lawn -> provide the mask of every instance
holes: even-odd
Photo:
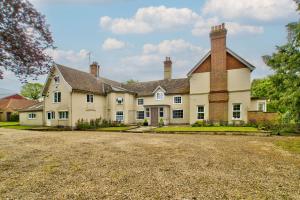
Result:
[[[162,132],[257,132],[258,130],[257,128],[251,127],[225,127],[221,126],[217,127],[216,126],[212,127],[199,127],[181,126],[166,126],[164,127],[157,128],[153,131]]]
[[[275,144],[285,150],[287,150],[293,152],[300,153],[300,139],[297,140],[295,139],[291,140],[289,140],[277,141]]]
[[[0,122],[0,129],[1,127],[3,128],[12,129],[23,130],[27,130],[37,127],[35,126],[23,126],[19,125],[19,122]]]
[[[19,125],[19,122],[0,122],[0,127],[11,126],[15,126]]]
[[[0,199],[144,199],[300,199],[300,189],[299,185],[300,171],[300,154],[291,154],[275,145],[278,142],[290,140],[295,141],[300,139],[285,137],[253,137],[215,135],[155,134],[122,133],[104,132],[100,133],[93,131],[44,132],[8,129],[0,129]]]
[[[133,127],[128,127],[124,126],[126,127],[113,127],[99,128],[96,130],[103,131],[125,131],[130,129]]]

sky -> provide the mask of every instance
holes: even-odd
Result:
[[[172,57],[173,65],[173,78],[187,77],[186,75],[210,48],[209,30],[211,26],[225,23],[228,30],[227,41],[227,46],[255,66],[256,70],[252,74],[252,78],[262,78],[273,72],[263,63],[262,56],[271,54],[276,50],[276,46],[284,44],[287,38],[285,25],[293,21],[297,21],[299,17],[295,10],[296,6],[293,0],[169,0],[70,0],[29,0],[45,17],[54,38],[56,49],[46,51],[57,63],[88,72],[89,68],[89,52],[91,60],[99,63],[101,67],[100,75],[120,82],[132,79],[140,81],[158,80],[163,78],[163,62],[166,56]],[[20,81],[10,72],[5,72],[4,80],[0,80],[0,87],[15,91],[19,91],[22,85]],[[47,76],[41,76],[36,82],[44,83]]]

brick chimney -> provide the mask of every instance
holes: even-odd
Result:
[[[94,77],[98,78],[100,74],[100,67],[97,62],[93,62],[90,66],[90,75],[91,73]]]
[[[164,79],[168,79],[168,80],[172,79],[172,62],[170,57],[166,57],[166,60],[164,62]]]
[[[209,109],[210,119],[214,121],[228,121],[228,102],[227,79],[226,55],[226,39],[227,31],[223,22],[223,24],[211,27],[210,37],[211,41],[211,61],[210,84],[210,88],[209,101],[210,105]]]

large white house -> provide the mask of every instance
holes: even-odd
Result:
[[[44,99],[43,114],[44,117],[43,124],[49,126],[70,126],[74,127],[79,119],[95,119],[100,117],[104,119],[115,121],[121,121],[126,124],[133,124],[147,119],[151,125],[157,125],[160,119],[164,120],[165,124],[191,124],[199,120],[226,121],[230,122],[237,121],[248,121],[248,111],[253,110],[259,110],[266,111],[266,101],[257,99],[251,100],[250,88],[251,86],[251,72],[256,68],[239,56],[226,46],[226,37],[227,31],[223,23],[222,25],[212,27],[210,34],[211,44],[211,49],[188,73],[186,78],[176,79],[172,79],[172,62],[169,56],[164,62],[164,79],[153,81],[124,84],[117,81],[110,80],[100,76],[100,66],[96,63],[90,64],[90,73],[83,72],[72,68],[56,64],[51,71],[46,82],[43,92]]]

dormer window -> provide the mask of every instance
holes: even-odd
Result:
[[[87,94],[87,103],[93,103],[94,96],[91,94]]]
[[[60,80],[59,76],[55,76],[54,79],[55,84],[59,84]]]
[[[124,101],[125,100],[121,97],[117,97],[119,98],[116,98],[116,102],[118,105],[122,105]]]
[[[155,95],[156,99],[157,100],[159,101],[164,99],[164,93],[160,91],[158,91],[158,93],[157,91]]]

